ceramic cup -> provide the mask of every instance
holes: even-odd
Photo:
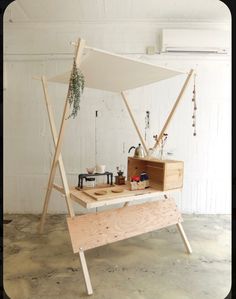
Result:
[[[91,168],[86,168],[86,169],[88,173],[89,174],[93,174],[95,170],[95,167],[89,167]]]
[[[104,165],[96,165],[96,173],[104,173],[105,171],[106,166]]]

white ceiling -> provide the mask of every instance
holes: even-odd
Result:
[[[136,21],[140,20],[145,21],[186,21],[229,22],[231,17],[230,13],[226,5],[219,0],[39,0],[17,0],[9,5],[5,13],[4,18],[5,22],[57,22],[105,22],[114,21]]]

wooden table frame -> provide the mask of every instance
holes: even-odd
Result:
[[[74,253],[79,253],[83,273],[88,294],[91,295],[93,292],[86,261],[83,251],[107,244],[171,225],[176,225],[182,238],[188,254],[190,254],[192,250],[182,227],[182,217],[175,204],[174,200],[165,196],[164,200],[129,206],[128,203],[140,199],[148,199],[156,195],[164,194],[162,192],[150,189],[149,191],[133,195],[129,197],[121,197],[116,199],[103,202],[97,201],[87,198],[79,191],[69,187],[61,154],[61,149],[65,130],[66,120],[68,117],[68,92],[65,101],[59,133],[58,136],[48,91],[48,85],[46,77],[42,76],[41,78],[34,78],[41,80],[52,136],[55,147],[55,151],[49,177],[39,229],[39,233],[43,232],[49,202],[51,194],[53,188],[65,195],[65,199],[69,215],[67,221],[73,249]],[[111,205],[117,203],[124,203],[122,208],[91,214],[76,216],[72,205],[72,200],[87,208]],[[188,75],[171,111],[155,143],[154,148],[158,146],[171,120],[192,76],[194,71],[191,69]],[[135,129],[144,148],[146,155],[148,154],[148,148],[137,125],[128,103],[127,97],[122,90],[121,95]],[[79,66],[85,45],[85,41],[80,38],[76,44],[75,58],[77,66]],[[55,184],[54,181],[57,167],[59,167],[60,174],[62,182],[62,186]],[[116,226],[118,220],[121,228],[118,232]],[[131,222],[122,221],[129,218]],[[96,232],[93,236],[91,234],[92,230]],[[93,225],[96,224],[96,230]]]

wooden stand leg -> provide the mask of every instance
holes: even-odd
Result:
[[[39,233],[42,234],[46,218],[47,211],[48,209],[48,205],[52,190],[52,185],[48,187],[46,194],[43,208],[43,212],[41,218],[39,228]]]
[[[161,132],[156,140],[156,142],[153,148],[153,150],[156,149],[157,146],[159,146],[160,141],[164,134],[173,116],[180,101],[188,85],[192,75],[193,75],[194,71],[195,70],[191,69],[187,77],[181,90],[173,107],[161,131]]]
[[[92,295],[93,293],[93,291],[90,278],[87,266],[86,260],[84,254],[84,252],[81,248],[79,251],[80,260],[83,273],[84,279],[85,282],[88,295]]]
[[[192,250],[189,242],[187,238],[181,223],[177,223],[176,225],[178,229],[182,239],[186,248],[188,254],[191,254],[192,252]]]
[[[67,98],[68,98],[68,93],[67,96],[65,103],[64,108],[61,125],[59,134],[58,139],[57,145],[56,146],[53,160],[50,173],[49,178],[48,184],[47,191],[44,203],[43,213],[40,224],[40,228],[39,232],[42,233],[43,229],[49,201],[50,200],[51,190],[53,186],[53,182],[55,177],[56,171],[58,164],[59,157],[61,153],[62,142],[65,129],[65,122],[69,105]],[[69,90],[68,88],[68,92],[69,94]]]
[[[126,97],[124,93],[125,92],[121,92],[121,95],[122,97],[128,112],[135,128],[142,144],[145,152],[147,156],[148,152],[148,148],[146,144],[144,139],[143,138],[139,129],[132,113],[130,108]]]
[[[68,97],[70,92],[68,86],[68,89],[64,107],[60,129],[57,141],[56,143],[56,135],[54,135],[55,149],[54,157],[53,160],[49,177],[47,191],[44,203],[43,213],[41,218],[39,232],[42,233],[44,225],[47,212],[48,204],[50,199],[51,191],[53,186],[53,182],[55,177],[56,171],[56,167],[58,166],[59,160],[61,156],[61,149],[64,135],[66,120],[68,115],[67,115],[69,107]],[[73,208],[71,204],[70,198],[70,194],[67,182],[65,178],[66,177],[64,172],[61,172],[63,183],[63,189],[64,187],[69,212],[71,217],[74,217],[74,213]],[[83,50],[85,45],[85,41],[81,38],[78,42],[78,44],[75,57],[77,66],[80,61],[81,56],[82,58]],[[61,163],[60,167],[60,171],[61,169],[62,163],[60,162]],[[55,132],[56,134],[56,129]],[[63,178],[64,175],[64,180]]]
[[[52,109],[48,92],[48,86],[46,77],[43,76],[41,79],[44,93],[44,97],[49,119],[50,127],[55,147],[57,146],[58,139],[56,127]],[[61,177],[65,195],[66,201],[67,206],[70,217],[74,217],[75,215],[72,204],[70,196],[70,192],[68,183],[67,179],[64,165],[61,154],[60,154],[58,159],[58,163]]]

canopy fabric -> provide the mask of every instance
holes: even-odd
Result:
[[[79,67],[84,75],[85,79],[85,87],[86,87],[114,92],[119,92],[143,86],[181,74],[181,72],[158,66],[139,60],[126,57],[90,47],[86,47]],[[48,79],[48,81],[68,84],[71,71],[65,73]]]

